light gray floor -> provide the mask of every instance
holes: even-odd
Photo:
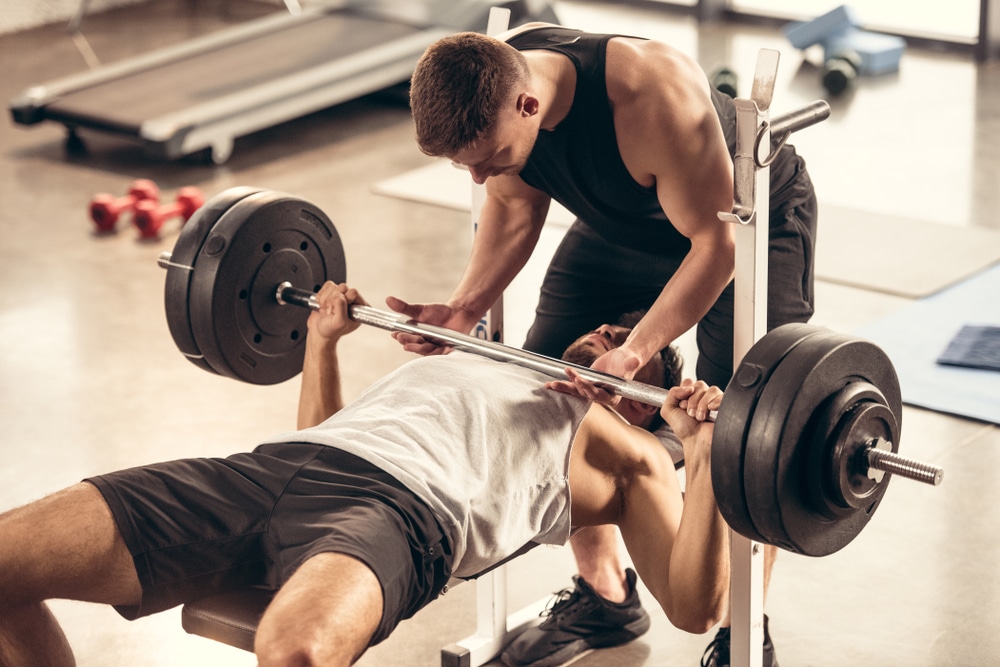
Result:
[[[247,386],[202,372],[179,356],[167,332],[162,307],[163,274],[154,261],[176,236],[171,230],[160,243],[137,243],[131,229],[110,237],[93,237],[86,218],[86,202],[97,192],[121,193],[134,177],[153,177],[170,197],[182,185],[195,184],[211,194],[239,184],[289,191],[312,200],[331,215],[346,242],[349,278],[378,306],[388,293],[415,300],[444,299],[459,275],[470,243],[466,214],[371,194],[371,184],[428,163],[412,143],[406,108],[391,100],[366,98],[238,141],[232,161],[222,167],[149,163],[135,146],[93,137],[88,158],[65,155],[62,128],[0,126],[0,490],[0,510],[16,506],[101,471],[183,456],[222,455],[247,448],[263,437],[292,427],[298,389],[294,381],[275,387]],[[784,554],[778,562],[768,607],[779,658],[786,665],[906,665],[910,667],[1000,664],[1000,592],[999,487],[993,480],[1000,461],[1000,428],[908,407],[904,412],[903,451],[946,468],[946,482],[937,490],[897,480],[867,530],[842,552],[819,560]],[[795,137],[811,169],[822,203],[955,226],[1000,227],[1000,65],[978,66],[961,57],[909,50],[899,74],[864,82],[854,94],[833,102],[834,118]],[[558,8],[566,25],[669,39],[697,56],[707,70],[724,63],[735,67],[747,87],[758,47],[778,48],[783,53],[774,108],[789,110],[823,95],[815,70],[772,29],[706,25],[667,14],[585,2],[560,2]],[[60,602],[53,604],[84,666],[253,665],[251,655],[182,632],[177,611],[129,624],[101,606]],[[157,0],[152,4],[90,17],[84,27],[97,54],[109,61],[260,14],[261,7],[239,3],[177,3]],[[439,648],[472,632],[474,625],[474,588],[456,587],[363,657],[363,665],[435,665]],[[4,100],[33,84],[82,70],[84,64],[60,25],[0,37]],[[630,646],[588,654],[578,665],[695,665],[711,635],[691,636],[672,629],[661,613],[650,607],[654,629]],[[815,322],[850,332],[908,303],[901,298],[820,282]],[[510,566],[511,608],[538,600],[568,584],[573,562],[567,549],[540,549]],[[343,349],[348,395],[408,358],[383,333],[371,330],[354,336]],[[524,320],[534,303],[527,287],[507,300],[513,318]],[[920,261],[934,262],[934,247]]]

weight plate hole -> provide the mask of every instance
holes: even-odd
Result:
[[[298,330],[293,330],[290,335],[291,339],[291,340],[296,341],[299,339],[299,334]]]
[[[300,245],[300,250],[304,252],[305,251],[309,248],[309,246],[308,242],[303,241]]]
[[[242,300],[246,300],[248,296],[248,294],[247,290],[241,290],[239,293],[239,298],[242,302]]]
[[[263,338],[262,334],[258,333],[256,333],[253,338],[254,343],[256,344],[260,344],[263,339]]]
[[[266,253],[270,253],[272,249],[272,245],[269,243],[265,243],[263,246],[263,252]]]

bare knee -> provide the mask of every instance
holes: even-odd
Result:
[[[347,667],[353,661],[343,658],[332,661],[324,655],[323,647],[317,646],[312,642],[302,642],[298,637],[280,636],[270,636],[262,637],[259,633],[254,647],[259,667]]]
[[[365,647],[349,648],[350,639],[341,635],[318,631],[305,620],[300,624],[294,623],[294,619],[283,619],[275,621],[275,616],[263,618],[257,630],[254,649],[258,662],[258,667],[347,667],[359,658]]]
[[[255,652],[261,667],[339,667],[353,664],[365,651],[381,619],[382,609],[381,587],[373,572],[365,565],[352,557],[333,553],[323,553],[307,560],[277,594],[259,624],[255,644]]]

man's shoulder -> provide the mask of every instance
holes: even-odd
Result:
[[[631,122],[643,126],[645,122],[661,125],[671,110],[686,109],[695,101],[704,102],[708,83],[704,72],[694,60],[673,46],[658,41],[615,38],[609,43],[606,62],[606,79],[609,98],[615,107],[617,113],[631,111],[637,114]]]
[[[610,82],[616,81],[640,92],[654,93],[679,77],[686,77],[700,70],[696,63],[680,50],[664,42],[624,36],[617,36],[609,41],[606,56],[606,72]],[[650,86],[650,81],[661,85]]]
[[[563,27],[555,24],[540,22],[529,22],[510,29],[497,35],[496,38],[502,41],[509,41],[515,37],[533,31],[544,29],[563,29]]]

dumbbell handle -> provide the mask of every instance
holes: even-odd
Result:
[[[642,403],[658,407],[663,406],[669,391],[660,387],[622,378],[499,343],[478,338],[442,327],[416,322],[403,315],[361,305],[351,305],[348,313],[354,321],[390,331],[416,334],[485,357],[526,367],[556,379],[566,379],[564,370],[568,367],[573,369],[582,377],[610,393]],[[319,308],[315,293],[295,288],[286,282],[278,286],[275,297],[279,303],[302,306],[315,310]]]

